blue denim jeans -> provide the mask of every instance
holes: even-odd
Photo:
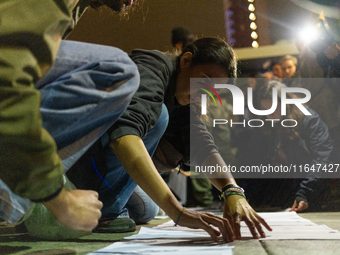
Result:
[[[25,215],[25,214],[29,209],[32,204],[32,203],[29,199],[23,198],[13,193],[5,183],[0,179],[0,218],[1,218],[12,224],[15,224],[21,220]]]
[[[99,199],[103,202],[102,215],[102,219],[107,219],[114,218],[121,214],[126,204],[132,217],[138,222],[145,222],[146,219],[150,220],[158,213],[158,207],[146,194],[138,193],[138,188],[136,194],[132,197],[127,206],[127,203],[131,196],[137,185],[128,174],[125,170],[108,145],[108,138],[107,140],[105,150],[105,155],[108,168],[108,172],[105,178],[107,184],[103,183],[100,188],[99,193]],[[162,112],[156,124],[147,134],[143,139],[144,144],[151,157],[154,153],[160,140],[164,133],[168,124],[169,116],[166,106],[163,103]]]
[[[137,67],[125,52],[113,47],[69,41],[62,41],[54,64],[44,77],[36,84],[36,88],[40,90],[42,97],[41,110],[44,128],[54,137],[58,147],[58,153],[63,161],[64,171],[68,170],[84,153],[87,149],[107,131],[126,109],[139,85],[139,75]],[[10,191],[4,183],[0,182],[0,216],[9,222],[14,223],[21,219],[31,204],[29,200],[20,198]]]
[[[54,138],[58,147],[58,153],[63,161],[64,171],[68,170],[83,153],[110,128],[125,110],[139,85],[139,75],[137,67],[125,52],[113,47],[69,41],[62,41],[54,65],[37,85],[42,95],[41,113],[43,120],[43,126]]]
[[[138,186],[137,186],[130,197],[126,205],[127,211],[128,209],[129,217],[132,218],[135,222],[137,224],[144,224],[151,220],[158,214],[159,210],[159,208],[157,204]]]

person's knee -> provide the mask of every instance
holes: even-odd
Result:
[[[131,216],[136,223],[137,224],[144,224],[148,222],[153,219],[154,219],[155,215],[156,217],[159,211],[159,208],[157,204],[152,201],[151,201],[145,209],[145,211],[143,215],[140,214],[135,217]]]
[[[129,210],[129,214],[132,219],[137,223],[135,224],[144,224],[151,220],[158,214],[159,210],[159,208],[157,204],[138,186],[137,186],[134,191],[126,205],[127,209]]]

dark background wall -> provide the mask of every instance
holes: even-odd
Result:
[[[121,18],[108,9],[104,9],[97,11],[90,8],[86,13],[68,39],[110,45],[118,47],[128,52],[135,48],[156,49],[164,51],[171,49],[170,38],[171,29],[176,26],[186,26],[195,34],[199,37],[206,36],[218,36],[222,38],[226,36],[225,30],[224,9],[223,1],[243,1],[245,5],[249,4],[247,0],[137,0],[143,4],[135,10],[130,13],[128,19]],[[273,44],[277,41],[285,39],[292,39],[297,35],[299,27],[308,22],[309,12],[291,2],[290,0],[255,0],[258,29],[259,39],[260,46]],[[250,36],[245,33],[244,36]]]
[[[225,32],[223,2],[222,0],[144,0],[144,4],[138,10],[130,12],[128,20],[122,19],[107,9],[100,11],[96,11],[92,9],[88,10],[68,39],[76,40],[115,46],[129,52],[134,48],[157,49],[164,51],[172,49],[170,41],[172,28],[176,26],[186,26],[195,34],[199,37],[206,36],[218,36],[225,39]]]
[[[181,26],[186,26],[199,38],[203,36],[218,36],[222,38],[226,38],[224,10],[226,1],[234,2],[238,3],[242,1],[246,8],[249,0],[138,0],[141,4],[129,14],[128,18],[122,18],[107,8],[97,11],[90,8],[89,9],[71,34],[68,39],[114,46],[120,48],[129,53],[133,48],[156,49],[163,51],[167,51],[172,49],[170,41],[172,27]],[[258,41],[260,46],[269,45],[281,40],[293,39],[297,36],[299,28],[305,24],[308,20],[310,13],[302,8],[296,5],[289,0],[255,0],[254,3],[256,8],[255,13],[257,17],[258,32],[259,36]],[[251,65],[260,67],[265,60],[259,56],[259,61],[252,60],[255,64]],[[251,66],[250,63],[244,61],[243,70]],[[245,33],[241,33],[240,36],[251,36]]]

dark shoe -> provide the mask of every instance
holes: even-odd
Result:
[[[100,221],[98,225],[93,231],[95,233],[117,233],[132,232],[136,230],[136,225],[134,221],[130,218],[115,218],[117,219],[110,220]]]
[[[7,223],[4,219],[0,217],[0,226],[6,226],[7,224]]]
[[[21,223],[17,225],[15,225],[16,234],[17,233],[28,233],[28,231],[24,223],[24,222]]]

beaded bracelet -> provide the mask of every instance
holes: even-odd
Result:
[[[174,227],[177,227],[178,221],[179,223],[180,218],[182,215],[185,209],[185,208],[184,206],[181,212],[180,212],[176,221],[174,225]]]
[[[241,187],[235,184],[230,184],[226,185],[222,190],[222,193],[226,190],[230,188],[236,187],[237,188],[241,188]]]
[[[222,198],[226,199],[228,196],[235,195],[239,195],[245,198],[246,199],[245,195],[243,194],[245,193],[237,192],[224,192],[219,196],[221,200]]]
[[[226,199],[229,196],[234,195],[238,195],[243,196],[246,200],[246,198],[244,194],[244,189],[236,185],[232,184],[232,186],[228,185],[224,188],[222,189],[222,192],[220,196],[220,200],[222,198]],[[226,188],[227,186],[227,189],[224,189]]]

